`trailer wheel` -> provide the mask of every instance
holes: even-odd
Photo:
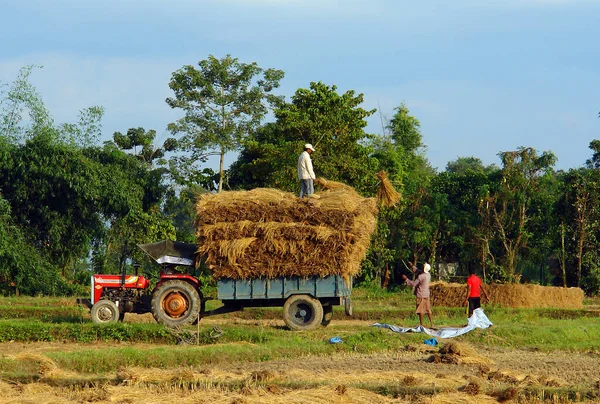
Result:
[[[344,303],[345,313],[347,316],[353,316],[353,308],[351,298],[350,296],[346,296],[344,299]]]
[[[333,306],[329,305],[325,305],[327,306],[323,306],[323,319],[321,323],[322,327],[327,327],[330,323],[332,319],[333,315]]]
[[[94,323],[99,324],[104,324],[116,322],[119,320],[120,314],[119,308],[117,306],[113,301],[105,299],[100,300],[93,305],[91,311],[91,318]]]
[[[283,313],[284,321],[291,330],[297,331],[315,329],[323,320],[323,307],[318,300],[306,295],[291,295],[286,301],[283,308]]]
[[[198,292],[192,285],[184,281],[178,280],[173,280],[162,283],[154,290],[151,302],[151,309],[154,319],[161,324],[171,327],[175,327],[192,324],[197,319],[201,304],[201,300]]]

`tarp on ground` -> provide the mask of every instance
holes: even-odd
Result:
[[[481,308],[478,308],[473,311],[473,315],[468,320],[468,326],[458,328],[450,327],[438,329],[432,329],[420,326],[408,328],[385,324],[376,323],[371,326],[382,328],[386,328],[394,332],[402,333],[413,332],[422,332],[434,337],[443,338],[453,338],[462,335],[475,329],[476,328],[486,329],[493,325]]]

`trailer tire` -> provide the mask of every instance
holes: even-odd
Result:
[[[286,301],[283,308],[283,317],[286,324],[290,329],[295,331],[310,330],[315,328],[320,325],[323,320],[323,307],[319,300],[313,298],[307,295],[291,295]]]
[[[344,304],[345,314],[348,316],[353,316],[353,310],[352,301],[350,296],[346,296],[345,298],[344,296]]]
[[[321,323],[322,327],[327,327],[330,323],[332,319],[333,315],[333,306],[329,305],[325,305],[324,307],[323,305],[323,319]]]
[[[104,324],[116,322],[119,320],[120,314],[119,308],[117,306],[112,300],[102,299],[97,302],[92,306],[91,313],[91,317],[92,321],[96,324]]]
[[[197,319],[201,306],[201,298],[196,288],[187,282],[179,280],[171,280],[163,283],[158,286],[153,293],[151,304],[151,309],[154,319],[161,324],[171,327],[177,327],[191,324]]]

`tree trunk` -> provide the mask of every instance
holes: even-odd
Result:
[[[223,148],[221,149],[220,158],[219,173],[219,177],[218,192],[222,191],[223,180],[224,174],[224,158],[225,152]]]
[[[387,288],[389,284],[390,276],[389,266],[389,262],[386,262],[386,268],[384,274],[382,285],[383,290],[384,289],[388,289]]]
[[[565,226],[563,222],[561,225],[561,264],[563,283],[563,287],[567,288],[566,272],[565,255],[566,257],[565,248]]]
[[[582,230],[580,233],[577,249],[577,267],[576,280],[576,284],[579,288],[580,284],[580,283],[582,267],[583,249],[584,245],[584,235]]]

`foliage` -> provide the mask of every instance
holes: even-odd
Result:
[[[174,151],[177,147],[177,141],[173,138],[166,139],[161,147],[155,147],[154,142],[156,135],[156,130],[147,130],[141,127],[128,129],[125,135],[120,132],[114,132],[113,137],[114,143],[122,150],[133,150],[133,155],[151,166],[156,159],[162,165],[167,164],[163,159],[166,152]]]
[[[174,343],[178,340],[167,328],[154,324],[132,324],[116,323],[99,326],[91,323],[62,323],[54,324],[37,321],[16,321],[0,321],[0,342],[16,341],[29,342],[51,341],[74,342],[123,341],[128,341],[162,343]]]
[[[545,152],[540,155],[532,148],[521,147],[517,150],[499,153],[503,165],[498,182],[486,197],[483,213],[488,219],[487,223],[491,226],[499,243],[504,250],[504,273],[497,274],[501,277],[511,281],[517,281],[520,277],[518,270],[517,263],[520,256],[527,247],[533,236],[530,223],[531,221],[533,200],[542,189],[544,177],[552,175],[552,168],[557,158],[550,152]]]
[[[425,146],[422,142],[422,135],[420,131],[420,122],[411,115],[405,104],[401,104],[386,126],[387,133],[372,140],[373,149],[372,158],[376,160],[379,168],[387,171],[390,179],[403,196],[398,206],[380,211],[378,233],[374,236],[374,240],[381,240],[383,231],[385,235],[385,251],[380,244],[373,244],[375,250],[369,252],[370,260],[373,264],[373,257],[388,251],[395,256],[385,266],[391,269],[390,278],[393,283],[402,283],[400,275],[407,272],[405,265],[406,261],[428,261],[434,265],[436,248],[437,230],[440,218],[438,211],[443,200],[429,192],[429,184],[435,173],[424,156]],[[381,263],[374,263],[382,274],[384,267]],[[367,268],[372,264],[365,264]]]
[[[272,90],[278,87],[284,73],[275,69],[262,69],[255,63],[245,64],[227,54],[222,60],[210,55],[208,59],[198,62],[198,68],[188,65],[173,73],[169,86],[174,92],[174,98],[167,98],[166,102],[173,108],[181,108],[185,113],[184,117],[169,125],[169,129],[174,133],[181,133],[180,147],[189,154],[176,159],[178,169],[197,176],[197,162],[205,162],[208,156],[215,154],[220,156],[218,191],[221,191],[224,177],[224,157],[227,152],[238,150],[246,136],[256,128],[268,112],[266,102],[277,102],[277,98],[270,94]]]
[[[11,85],[0,82],[0,136],[5,138],[12,142],[24,142],[30,133],[33,133],[39,129],[52,125],[52,119],[35,88],[29,81],[29,77],[35,68],[41,68],[41,66],[30,65],[22,68],[17,77]],[[25,120],[24,113],[27,109],[29,113],[29,122]]]
[[[207,191],[199,186],[192,186],[180,190],[178,194],[173,189],[169,189],[167,192],[163,209],[164,214],[169,217],[176,231],[176,240],[184,242],[193,243],[196,241],[194,226],[194,221],[196,216],[195,211],[195,204],[197,196]]]
[[[75,288],[58,275],[53,269],[26,240],[19,227],[13,224],[11,216],[11,209],[9,203],[0,194],[0,294],[36,294],[40,293],[57,295],[74,293]]]
[[[263,186],[295,191],[297,187],[297,159],[305,143],[312,143],[316,150],[311,156],[317,176],[351,185],[359,191],[368,195],[374,195],[376,191],[376,183],[377,161],[369,156],[373,149],[364,142],[372,136],[363,131],[367,124],[366,120],[374,111],[368,111],[360,107],[363,102],[363,94],[356,95],[354,91],[348,91],[341,95],[337,93],[337,87],[313,82],[308,89],[298,89],[292,98],[291,102],[280,105],[275,111],[276,123],[263,128],[249,138],[245,143],[239,159],[232,165],[230,182],[234,188],[246,186],[245,180],[250,186]]]

